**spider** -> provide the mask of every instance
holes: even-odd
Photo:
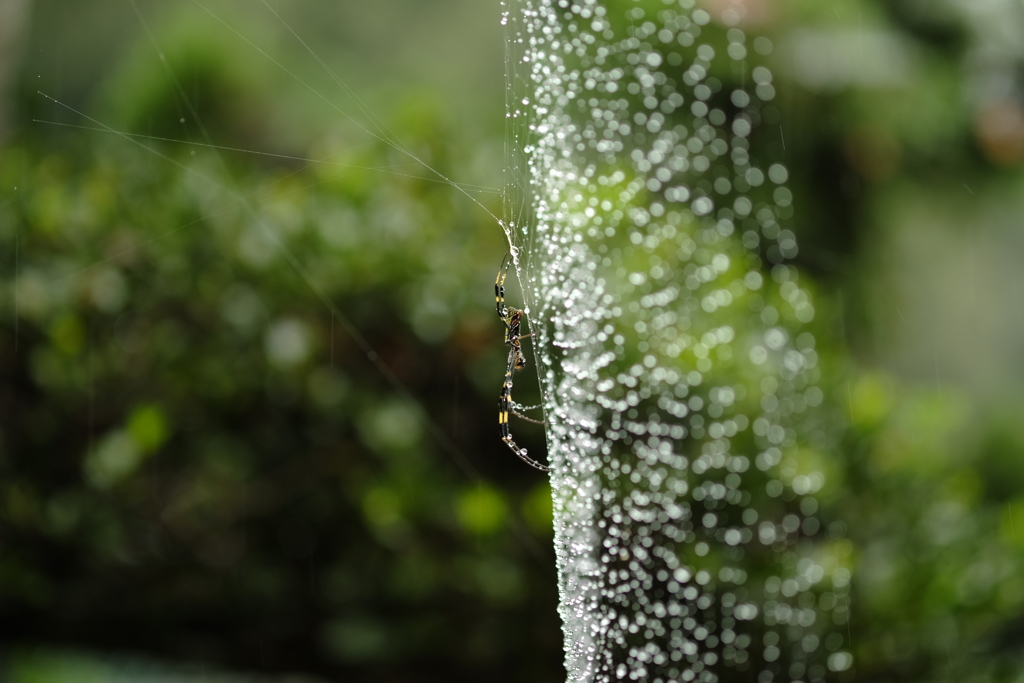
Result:
[[[529,457],[526,449],[518,446],[512,438],[509,423],[509,414],[539,425],[543,423],[520,414],[516,409],[524,409],[511,399],[514,371],[526,368],[526,360],[522,351],[521,340],[532,335],[520,335],[520,327],[523,311],[505,304],[504,297],[504,286],[510,261],[507,254],[498,272],[495,282],[496,309],[499,317],[505,325],[505,343],[509,349],[508,361],[504,381],[499,397],[499,407],[498,416],[501,438],[518,457],[529,465],[546,473],[551,469]]]

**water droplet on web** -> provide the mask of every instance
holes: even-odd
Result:
[[[505,15],[510,45],[520,56],[510,61],[509,139],[522,141],[508,162],[510,181],[504,225],[522,280],[544,400],[552,474],[566,662],[570,680],[718,681],[726,668],[757,681],[823,681],[828,672],[848,670],[848,642],[824,648],[832,623],[845,623],[849,589],[844,567],[824,552],[809,553],[823,537],[813,496],[825,485],[818,456],[808,443],[807,412],[822,401],[813,338],[801,327],[813,318],[813,303],[786,260],[796,254],[796,241],[787,224],[789,170],[775,159],[760,159],[754,141],[763,103],[776,96],[771,71],[755,59],[771,52],[771,42],[744,34],[739,10],[717,16],[687,0],[650,12],[637,5],[620,14],[592,0],[562,3],[522,0]]]

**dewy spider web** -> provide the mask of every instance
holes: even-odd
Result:
[[[829,630],[832,605],[846,592],[848,577],[822,549],[825,534],[814,514],[824,478],[812,455],[809,415],[821,402],[814,338],[803,329],[815,312],[793,269],[782,262],[797,253],[793,234],[779,225],[791,212],[786,168],[754,159],[761,107],[775,96],[770,70],[752,63],[740,4],[717,3],[722,12],[714,17],[690,1],[523,0],[504,8],[509,43],[508,182],[505,228],[521,273],[544,404],[555,510],[555,535],[567,670],[570,681],[820,681],[849,665],[848,643]]]

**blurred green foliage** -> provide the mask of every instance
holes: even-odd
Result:
[[[223,25],[178,8],[152,29],[159,52],[131,14],[117,15],[125,50],[97,76],[83,48],[83,74],[67,74],[52,94],[97,118],[91,122],[33,93],[46,59],[28,57],[22,72],[19,132],[0,153],[0,642],[7,653],[3,674],[11,681],[120,680],[99,662],[35,652],[36,645],[128,651],[249,671],[298,671],[345,680],[560,680],[560,651],[547,484],[499,443],[493,411],[505,359],[488,289],[504,249],[500,231],[483,211],[302,87],[328,78],[309,56],[283,58],[303,80],[296,84],[227,36]],[[1011,270],[985,280],[985,254],[1017,254],[1024,141],[1020,86],[995,87],[993,73],[1022,70],[1020,16],[960,9],[955,3],[750,1],[753,34],[770,36],[777,97],[754,140],[762,156],[786,159],[802,283],[812,291],[824,403],[815,413],[822,438],[794,456],[793,467],[826,473],[819,516],[851,592],[833,612],[855,655],[855,681],[1019,681],[1024,674],[1024,432],[1021,420],[1020,329]],[[496,186],[501,142],[466,132],[491,115],[422,89],[375,106],[396,138],[448,177]],[[34,45],[51,46],[73,32],[41,1]],[[227,22],[259,45],[276,45],[275,31],[234,11]],[[200,143],[193,145],[26,123],[31,117]],[[370,41],[347,28],[355,56],[403,44],[400,35]],[[322,7],[308,5],[299,31],[314,40]],[[540,453],[543,434],[517,423],[516,440]],[[452,16],[436,21],[461,35],[479,34]],[[518,400],[530,403],[525,372],[516,382]],[[296,158],[214,150],[209,143]]]
[[[501,234],[485,215],[388,145],[343,122],[305,149],[282,150],[320,163],[224,152],[201,146],[45,127],[9,144],[0,159],[5,196],[0,212],[0,252],[17,258],[3,263],[1,369],[4,387],[0,436],[0,598],[5,607],[4,643],[12,647],[45,643],[128,650],[249,670],[310,672],[332,677],[480,679],[503,667],[511,679],[559,679],[560,633],[553,605],[556,599],[546,482],[523,468],[498,439],[494,408],[503,370],[500,332],[487,292],[502,255]],[[279,111],[273,80],[214,32],[171,21],[155,36],[166,49],[163,65],[144,38],[102,87],[97,126],[265,151],[281,149],[267,124]],[[389,131],[448,176],[473,177],[453,155],[453,121],[414,93],[387,113]],[[66,680],[38,658],[11,660],[13,680]],[[539,447],[541,431],[527,428],[522,438]]]

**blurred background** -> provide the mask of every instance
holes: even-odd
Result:
[[[0,648],[0,679],[17,682],[112,681],[564,681],[548,490],[545,478],[518,461],[499,440],[493,411],[506,360],[490,287],[506,246],[492,213],[501,216],[505,51],[498,4],[476,0],[380,0],[374,2],[187,0],[0,0]],[[751,46],[773,67],[777,98],[764,112],[759,155],[786,160],[803,282],[815,295],[827,427],[834,436],[821,501],[823,522],[844,524],[851,597],[833,615],[854,646],[853,681],[1024,681],[1024,111],[1024,4],[1019,0],[747,0]],[[517,421],[515,437],[535,454],[544,452],[542,429]],[[536,385],[528,371],[517,378],[517,399],[529,404]],[[396,144],[463,187],[447,185]]]

